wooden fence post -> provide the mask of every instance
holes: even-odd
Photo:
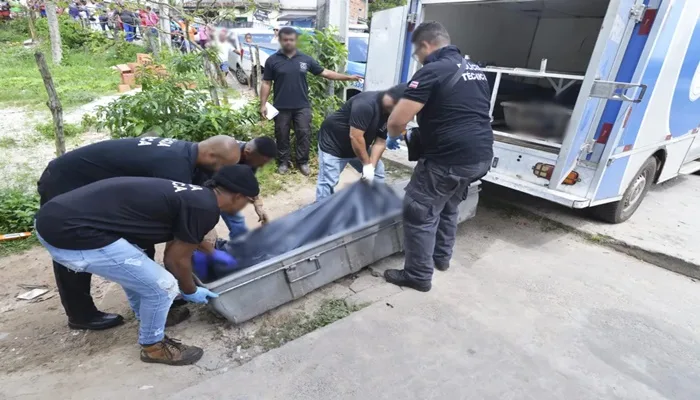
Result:
[[[63,155],[66,151],[65,144],[62,107],[56,91],[54,85],[50,72],[46,63],[44,55],[39,50],[35,54],[36,62],[43,80],[48,96],[47,105],[51,111],[54,123],[55,137],[56,155],[59,156]]]
[[[255,58],[256,80],[256,89],[255,91],[257,96],[260,97],[260,93],[262,81],[262,73],[259,52],[259,46],[255,44]]]

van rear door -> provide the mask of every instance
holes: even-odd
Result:
[[[643,95],[643,90],[638,90],[641,85],[628,82],[615,82],[616,78],[635,27],[643,20],[646,0],[611,0],[588,67],[558,158],[557,162],[550,181],[550,189],[557,189],[580,160],[585,160],[593,150],[594,137],[608,100],[638,102],[637,97]],[[625,62],[636,62],[628,57]],[[640,53],[635,60],[639,60]]]
[[[407,28],[408,5],[380,11],[373,14],[371,23],[368,50],[367,62],[364,85],[364,91],[372,91],[383,90],[399,83]]]

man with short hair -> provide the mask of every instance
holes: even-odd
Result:
[[[361,77],[342,74],[324,68],[313,58],[297,50],[298,31],[291,27],[282,27],[279,32],[280,50],[267,58],[265,63],[260,95],[261,105],[260,113],[265,118],[267,111],[266,104],[274,81],[274,101],[273,106],[280,112],[275,118],[275,132],[278,150],[277,160],[278,164],[278,172],[282,174],[288,172],[290,160],[290,128],[293,123],[296,140],[296,163],[300,172],[306,176],[310,175],[309,162],[311,120],[312,116],[308,94],[307,71],[330,80],[349,81],[359,81]]]
[[[486,78],[477,65],[463,58],[458,48],[450,44],[449,34],[439,22],[429,21],[421,24],[413,31],[411,39],[415,49],[414,53],[423,67],[414,74],[403,96],[389,118],[387,147],[392,148],[406,126],[416,115],[420,130],[419,137],[413,136],[409,139],[412,149],[416,139],[421,153],[404,197],[403,216],[405,263],[403,270],[388,269],[384,275],[388,282],[426,292],[431,289],[433,267],[443,272],[449,268],[457,227],[458,205],[467,196],[469,185],[484,176],[489,170],[493,156],[493,134],[490,121],[490,88]]]
[[[168,311],[177,295],[181,294],[185,300],[197,303],[206,303],[217,294],[196,285],[192,273],[192,256],[206,235],[218,223],[220,212],[235,213],[245,207],[259,192],[258,182],[250,168],[234,165],[221,168],[204,187],[166,179],[145,177],[121,177],[102,180],[58,196],[42,206],[36,217],[36,236],[56,262],[75,272],[96,274],[121,285],[126,293],[130,305],[140,323],[138,343],[142,346],[141,361],[171,365],[189,365],[199,360],[203,354],[202,348],[185,345],[166,336],[164,332]],[[151,246],[169,241],[164,254],[165,269],[148,257],[136,244]]]
[[[257,137],[248,142],[240,142],[240,151],[241,155],[239,164],[249,166],[255,174],[258,169],[267,164],[275,158],[277,151],[277,147],[275,141],[268,137]],[[222,214],[222,218],[229,230],[229,240],[248,232],[244,217],[240,212],[235,214]],[[263,207],[262,197],[258,196],[253,199],[253,204],[255,211],[263,225],[269,223],[269,217]]]
[[[42,206],[55,197],[92,183],[111,178],[129,176],[154,177],[168,179],[186,184],[191,183],[194,176],[199,170],[216,171],[224,166],[238,163],[241,157],[239,144],[234,138],[227,136],[215,136],[199,143],[195,143],[167,138],[145,137],[102,141],[73,150],[51,161],[38,181],[38,190]],[[122,324],[123,319],[120,315],[104,313],[97,309],[90,294],[91,274],[69,270],[57,262],[53,262],[54,273],[60,298],[69,320],[69,328],[97,330],[106,329]],[[152,258],[155,252],[153,247],[142,245]]]
[[[362,174],[362,178],[369,181],[384,182],[384,168],[381,157],[386,147],[386,125],[387,119],[396,104],[401,98],[405,89],[405,85],[401,84],[384,91],[362,92],[352,97],[337,111],[326,118],[321,126],[318,134],[319,152],[319,172],[316,193],[316,201],[333,194],[341,173],[348,163],[355,169]]]

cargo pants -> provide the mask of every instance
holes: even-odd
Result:
[[[442,165],[430,160],[420,159],[415,167],[410,181],[406,189],[403,205],[403,220],[405,261],[404,270],[409,277],[421,281],[431,281],[435,263],[447,264],[451,258],[456,235],[459,204],[467,197],[469,185],[484,176],[490,168],[490,161],[467,165]]]

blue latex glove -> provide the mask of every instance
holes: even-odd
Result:
[[[229,267],[235,267],[237,264],[237,260],[232,256],[226,252],[221,250],[214,250],[214,252],[209,256],[210,260],[214,262],[223,264]]]
[[[201,280],[206,281],[208,280],[208,256],[204,253],[197,250],[193,252],[192,261],[192,267],[193,271]]]
[[[400,147],[399,140],[400,142],[400,137],[393,138],[391,137],[387,137],[386,142],[386,147],[391,150],[398,150]]]
[[[208,303],[208,298],[215,298],[219,297],[219,295],[205,288],[201,287],[197,287],[196,291],[191,294],[186,294],[183,292],[181,292],[183,299],[189,302],[196,303]]]

